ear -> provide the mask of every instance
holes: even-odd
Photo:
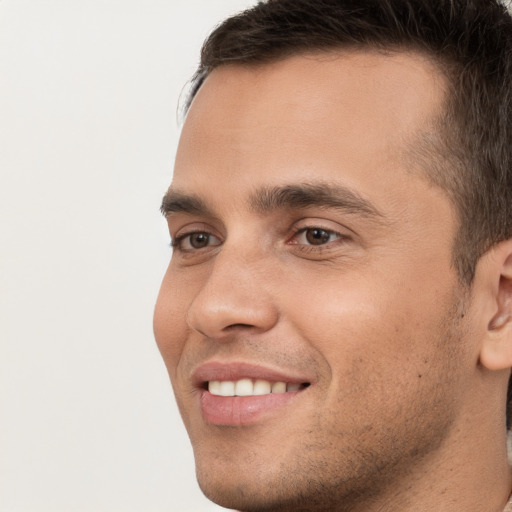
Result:
[[[488,323],[486,335],[480,351],[480,362],[490,370],[500,370],[512,368],[512,239],[496,245],[489,252],[485,267],[491,280],[491,317]]]

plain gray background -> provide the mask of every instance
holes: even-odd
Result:
[[[173,158],[179,134],[176,118],[177,97],[195,68],[201,43],[212,27],[227,15],[250,5],[250,0],[0,0],[0,511],[5,512],[196,512],[220,510],[202,497],[195,481],[192,453],[174,403],[168,378],[152,337],[152,309],[170,254],[165,224],[158,212],[160,199],[171,180]]]

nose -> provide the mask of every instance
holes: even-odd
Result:
[[[222,340],[232,336],[234,331],[244,331],[254,333],[261,333],[269,330],[276,324],[278,317],[278,310],[270,292],[271,274],[261,260],[257,259],[250,261],[234,251],[232,255],[222,251],[218,254],[204,283],[190,305],[187,316],[188,325],[194,330],[209,338]]]

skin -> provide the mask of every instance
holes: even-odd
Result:
[[[452,263],[452,245],[459,221],[446,192],[433,185],[409,157],[409,149],[425,130],[432,130],[443,106],[445,83],[434,64],[413,53],[387,55],[357,52],[333,54],[298,56],[256,67],[224,66],[213,71],[195,98],[183,128],[170,192],[201,199],[202,210],[170,211],[167,218],[175,247],[155,309],[155,336],[170,375],[176,398],[194,449],[199,484],[207,496],[223,506],[248,511],[498,511],[505,505],[511,484],[505,453],[505,392],[508,375],[507,364],[512,362],[506,300],[500,285],[512,270],[509,246],[500,247],[480,260],[471,290],[462,287]],[[285,372],[309,376],[310,386],[289,403],[249,425],[214,426],[204,419],[191,375],[203,362],[249,362]],[[367,207],[337,208],[324,204],[262,204],[262,190],[289,186],[348,191]],[[210,237],[204,248],[191,245],[190,233],[204,233]],[[312,228],[324,230],[325,242],[312,244]]]

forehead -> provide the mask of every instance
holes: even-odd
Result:
[[[246,187],[287,184],[297,181],[309,181],[320,178],[325,181],[340,180],[349,186],[375,186],[380,181],[389,181],[391,177],[387,170],[399,161],[403,164],[407,149],[422,132],[430,130],[440,112],[444,94],[444,80],[436,66],[423,56],[413,53],[337,52],[296,56],[268,64],[255,66],[226,65],[214,70],[204,83],[193,102],[185,122],[177,154],[173,186],[182,189],[193,188],[195,193],[211,195],[213,185],[223,184],[235,197]]]

